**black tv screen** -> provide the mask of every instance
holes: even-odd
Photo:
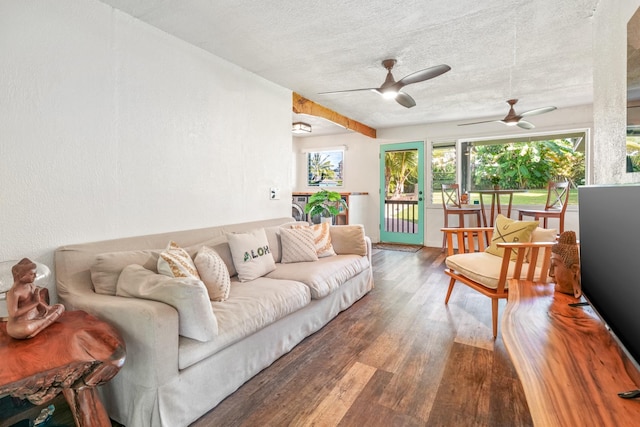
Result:
[[[638,367],[640,360],[640,185],[612,185],[610,186],[589,186],[579,187],[578,193],[579,205],[579,228],[581,279],[582,290],[586,298],[625,348]]]

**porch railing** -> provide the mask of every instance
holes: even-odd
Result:
[[[418,217],[419,213],[415,208],[419,201],[409,200],[385,200],[385,231],[390,232],[409,233],[414,234],[418,232]]]

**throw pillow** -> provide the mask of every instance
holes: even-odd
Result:
[[[541,227],[537,227],[532,233],[531,242],[555,242],[557,235],[557,229],[546,229]],[[536,266],[541,267],[543,263],[544,259],[542,250],[540,251],[537,259]],[[530,251],[528,251],[526,255],[526,262],[530,262]]]
[[[250,233],[233,233],[227,234],[227,237],[235,268],[238,274],[238,278],[242,282],[253,280],[275,270],[276,266],[268,242],[264,229],[257,229]]]
[[[96,255],[94,264],[90,267],[91,277],[95,292],[99,294],[114,295],[116,294],[117,281],[123,269],[127,266],[133,264],[139,264],[150,270],[156,272],[159,255],[162,250],[134,250],[130,251],[124,251],[104,253]]]
[[[225,301],[229,296],[231,282],[229,272],[223,260],[215,250],[207,246],[203,246],[198,252],[194,260],[194,262],[201,279],[204,283],[208,292],[210,301]]]
[[[491,244],[486,250],[486,252],[502,257],[504,253],[504,249],[497,246],[498,243],[525,242],[530,242],[532,233],[539,224],[538,221],[519,221],[510,219],[500,214],[496,217]],[[517,258],[517,249],[511,252],[511,259],[514,260]]]
[[[364,227],[361,225],[356,224],[352,225],[342,225],[330,227],[330,230],[332,245],[337,255],[348,254],[353,254],[363,256],[367,255],[367,245],[365,239]]]
[[[315,246],[318,258],[336,255],[331,240],[331,235],[330,230],[331,224],[327,223],[322,223],[316,224],[310,227],[313,232]],[[302,228],[306,227],[309,228],[309,226],[301,225],[293,225],[292,228]]]
[[[161,252],[158,261],[158,272],[170,277],[185,277],[189,278],[200,279],[198,272],[190,256],[187,251],[179,246],[175,242],[171,241],[163,252]]]
[[[283,229],[280,231],[282,248],[282,263],[289,263],[313,261],[318,261],[318,256],[316,250],[316,246],[314,242],[314,234],[310,227],[301,228]]]
[[[117,296],[147,299],[162,302],[172,306],[177,310],[179,319],[179,335],[201,341],[208,341],[214,338],[218,333],[218,323],[208,297],[207,291],[202,281],[196,279],[183,277],[179,278],[174,278],[155,273],[139,265],[132,264],[124,268],[118,279],[116,291]]]

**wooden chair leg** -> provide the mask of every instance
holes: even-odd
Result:
[[[448,304],[449,299],[455,284],[456,280],[457,279],[451,278],[450,281],[448,290],[446,296],[445,300],[445,304]]]
[[[446,233],[443,232],[442,253],[443,251],[444,253],[446,246]],[[447,228],[448,226],[448,215],[446,211],[444,213],[444,228]]]
[[[496,339],[497,338],[498,318],[498,300],[497,298],[493,298],[491,299],[492,303],[492,320],[493,334],[493,338]]]

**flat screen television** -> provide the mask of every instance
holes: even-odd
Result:
[[[620,343],[638,368],[640,360],[640,185],[604,185],[602,186],[584,186],[578,188],[579,212],[579,235],[582,290],[586,298]]]

